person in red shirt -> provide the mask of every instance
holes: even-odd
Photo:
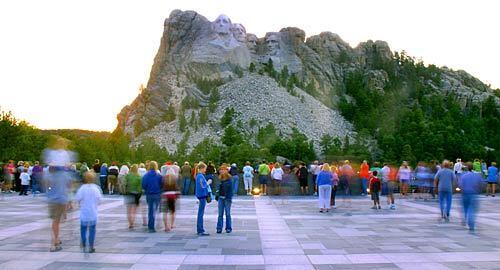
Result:
[[[379,178],[377,177],[378,171],[374,171],[372,172],[372,176],[370,179],[369,186],[371,194],[371,197],[374,203],[374,206],[370,209],[381,209],[380,203],[380,199],[379,195],[381,188],[381,182]]]
[[[369,166],[366,160],[364,160],[360,167],[359,176],[361,183],[362,188],[361,195],[366,196],[367,194],[367,184],[369,177]]]

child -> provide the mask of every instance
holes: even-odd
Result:
[[[29,174],[28,172],[28,168],[24,168],[23,173],[22,171],[20,175],[21,185],[21,189],[19,195],[19,196],[23,195],[27,196],[28,195],[27,192],[30,182],[31,179]]]
[[[89,239],[88,237],[89,248],[88,253],[95,253],[94,242],[96,230],[97,214],[97,208],[98,204],[102,197],[102,192],[99,187],[94,183],[95,179],[95,172],[89,171],[84,174],[83,178],[84,184],[80,188],[76,194],[74,199],[80,203],[81,236],[81,247],[84,253],[86,249],[87,239],[87,229],[89,232]]]
[[[380,202],[379,193],[381,189],[381,182],[377,176],[378,172],[379,171],[375,170],[372,172],[372,176],[370,179],[369,186],[371,194],[372,199],[374,202],[374,206],[370,209],[381,209]],[[377,206],[378,204],[378,208]]]
[[[165,228],[165,232],[167,232],[174,228],[175,213],[176,207],[176,201],[178,194],[176,180],[175,176],[172,174],[165,175],[164,187],[164,191],[161,196],[161,209],[163,213],[163,216]],[[168,212],[170,212],[170,226],[168,223]]]

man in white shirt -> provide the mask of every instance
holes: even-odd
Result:
[[[460,158],[458,158],[457,157],[456,162],[454,166],[454,172],[457,178],[458,178],[462,175],[463,171],[463,165]]]
[[[125,188],[125,177],[129,172],[129,167],[125,164],[123,164],[120,169],[118,177],[118,185],[120,193],[120,194],[124,195],[126,193]]]

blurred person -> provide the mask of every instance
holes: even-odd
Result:
[[[479,159],[477,157],[475,160],[474,158],[473,167],[473,171],[477,173],[481,173],[481,163]]]
[[[130,169],[128,174],[125,177],[125,187],[126,191],[125,200],[127,206],[127,210],[128,228],[133,230],[136,215],[137,211],[137,207],[139,207],[140,203],[140,199],[142,195],[142,188],[141,181],[142,183],[142,178],[138,171],[138,164],[133,164]]]
[[[389,175],[391,170],[387,163],[384,163],[378,174],[379,178],[381,181],[383,186],[385,185],[387,188],[387,202],[388,206],[390,204],[389,189]],[[391,193],[392,195],[392,192]]]
[[[339,183],[338,170],[336,164],[337,163],[332,162],[332,167],[331,165],[330,169],[332,173],[332,188],[330,205],[331,205],[333,209],[336,209],[337,207],[335,201],[337,190]]]
[[[40,193],[41,192],[41,188],[43,177],[43,168],[40,164],[39,161],[35,161],[32,171],[31,177],[32,183],[32,190],[33,196]]]
[[[422,194],[425,193],[425,186],[427,171],[427,167],[426,167],[424,162],[420,161],[419,161],[414,171],[415,179],[413,183],[416,188],[414,196],[415,199],[423,199]]]
[[[265,196],[266,194],[267,196],[267,184],[270,172],[270,169],[266,161],[267,160],[263,160],[261,164],[258,167],[258,171],[259,179],[261,194]]]
[[[302,195],[309,194],[308,177],[308,171],[306,167],[304,162],[300,162],[299,165],[299,167],[296,173],[296,175],[299,181],[301,192]]]
[[[177,182],[174,174],[167,174],[163,177],[164,179],[163,192],[161,195],[161,210],[163,214],[164,227],[165,232],[172,230],[174,226],[176,207],[176,201],[179,193],[177,187]],[[170,213],[170,223],[169,225],[168,218],[168,213]]]
[[[173,172],[174,176],[176,180],[180,179],[180,172],[181,168],[179,167],[177,162],[174,162],[171,168]]]
[[[30,183],[31,178],[28,172],[28,168],[24,168],[24,170],[20,175],[21,183],[21,187],[20,191],[19,196],[23,195],[27,196],[29,194],[27,194]]]
[[[461,159],[462,158],[458,158],[457,157],[456,162],[454,165],[454,172],[458,179],[462,175],[463,171],[463,165]]]
[[[237,163],[232,163],[229,172],[232,178],[233,190],[233,195],[236,196],[238,195],[239,183],[239,170],[236,164]]]
[[[93,170],[96,175],[99,175],[101,167],[100,161],[99,159],[95,159],[95,161],[92,167]]]
[[[247,195],[251,195],[252,189],[252,181],[254,176],[253,174],[254,170],[252,167],[250,162],[248,160],[245,164],[245,165],[243,168],[243,177],[245,189],[247,193]]]
[[[129,172],[130,169],[129,168],[127,164],[123,164],[120,168],[119,173],[117,178],[118,182],[119,193],[123,195],[124,194],[126,193],[125,188],[125,177]]]
[[[9,162],[5,167],[4,174],[5,172],[4,187],[4,192],[7,193],[11,193],[13,192],[12,189],[14,179],[14,175],[16,170],[16,168],[13,160],[9,160]]]
[[[183,186],[182,187],[182,195],[188,195],[189,193],[190,186],[191,182],[191,171],[192,169],[188,161],[185,161],[183,166],[181,167],[181,171],[180,173],[182,177]]]
[[[166,175],[168,170],[172,167],[172,163],[170,161],[166,161],[164,164],[164,165],[161,166],[160,171],[161,176],[165,176]]]
[[[319,212],[323,213],[324,211],[329,212],[330,206],[332,184],[333,182],[333,175],[331,171],[330,167],[328,163],[324,163],[322,166],[320,171],[317,176],[316,180],[318,187],[318,196]]]
[[[493,197],[495,197],[496,190],[496,186],[498,175],[498,168],[495,166],[497,165],[496,162],[492,162],[490,167],[487,170],[487,181],[486,196],[490,195]]]
[[[369,183],[369,187],[371,195],[371,199],[373,200],[374,206],[370,209],[381,209],[380,200],[381,182],[378,176],[379,171],[378,170],[374,170],[373,172],[372,170],[372,175],[370,178]]]
[[[378,171],[378,176],[379,180],[381,180],[383,179],[380,179],[381,173],[381,171],[380,162],[374,162],[373,165],[374,166],[370,168],[370,173],[372,173],[374,171]],[[381,190],[380,190],[382,195],[385,195],[386,187],[382,181],[381,182]]]
[[[20,175],[23,171],[24,173],[24,161],[18,161],[17,168],[16,168],[14,176],[15,176],[15,183],[14,190],[17,192],[21,191],[22,185],[21,187],[21,182]]]
[[[88,167],[86,162],[82,162],[81,166],[80,167],[79,174],[80,172],[80,179],[83,179],[84,174],[88,171],[89,171],[89,167]]]
[[[483,178],[486,178],[488,175],[487,165],[485,161],[481,159],[480,161],[481,163],[481,172],[483,176]]]
[[[205,176],[207,181],[210,180],[212,180],[211,183],[215,183],[216,177],[216,171],[215,167],[210,160],[208,163],[208,165],[206,165],[206,171]],[[212,184],[208,184],[211,186],[212,188]]]
[[[224,164],[219,168],[220,173],[219,178],[220,182],[218,188],[219,192],[218,203],[218,219],[216,227],[216,231],[218,234],[222,233],[223,225],[223,217],[225,213],[226,219],[226,223],[225,230],[227,234],[232,232],[231,208],[233,193],[233,179],[228,171],[228,167]]]
[[[362,185],[361,195],[366,196],[367,194],[367,184],[369,177],[369,166],[367,160],[363,160],[362,164],[360,166],[359,177],[361,180],[361,187]]]
[[[481,188],[482,178],[479,174],[472,172],[473,167],[470,162],[465,164],[467,170],[458,181],[458,185],[462,192],[463,216],[464,217],[463,224],[469,226],[469,232],[474,233],[475,231],[475,216],[478,210],[478,203],[477,196],[480,192]]]
[[[321,172],[321,167],[318,160],[315,160],[310,166],[310,174],[311,172],[314,188],[314,196],[317,196],[318,194],[318,187],[316,179],[317,179],[317,175]]]
[[[85,253],[88,242],[88,253],[94,253],[95,251],[94,244],[95,240],[97,219],[98,215],[98,205],[102,198],[102,191],[99,186],[95,184],[96,174],[92,171],[84,173],[83,184],[78,190],[74,198],[80,205],[80,218],[81,240],[81,248]],[[87,241],[87,230],[89,235]]]
[[[107,182],[108,184],[108,193],[111,194],[109,195],[114,194],[114,190],[117,184],[117,180],[119,173],[119,169],[116,163],[117,162],[112,162],[112,163],[108,170]]]
[[[343,189],[346,196],[347,195],[351,195],[350,184],[351,179],[354,174],[354,172],[350,164],[350,160],[345,160],[343,165],[339,168],[340,174],[339,187]]]
[[[449,222],[450,211],[452,202],[452,188],[453,184],[456,180],[456,177],[454,173],[450,168],[450,163],[448,160],[444,160],[442,164],[442,169],[435,175],[434,180],[434,184],[435,188],[438,192],[439,201],[441,213],[441,219],[439,220],[444,220],[445,222]]]
[[[68,150],[69,141],[61,137],[52,137],[50,144],[50,148],[44,150],[43,156],[47,165],[49,166],[47,178],[47,195],[49,215],[52,220],[52,238],[50,251],[54,252],[62,250],[59,234],[59,227],[61,219],[65,214],[67,205],[69,201],[69,192],[72,180],[72,176],[68,173],[68,169],[75,159],[75,154]]]
[[[210,183],[206,180],[205,175],[207,169],[207,165],[203,162],[199,162],[198,166],[196,179],[195,186],[195,195],[199,201],[198,208],[197,219],[196,224],[197,222],[197,234],[200,236],[208,236],[209,234],[205,232],[203,225],[203,219],[205,208],[207,202],[207,198],[209,195],[208,188]],[[209,181],[213,181],[210,178]]]
[[[389,172],[384,177],[388,178],[387,179],[387,188],[388,186],[387,192],[388,190],[387,196],[388,204],[390,204],[389,210],[396,210],[395,199],[394,194],[394,190],[398,188],[397,175],[398,170],[394,167],[393,167],[386,163],[384,167],[387,167]],[[385,169],[383,167],[382,171]]]
[[[275,195],[281,195],[281,189],[283,178],[284,171],[283,170],[280,163],[276,162],[275,165],[271,171],[270,175],[273,180],[273,186]]]
[[[146,167],[144,163],[140,163],[138,168],[138,172],[141,177],[143,177],[147,172],[147,171]]]
[[[162,188],[162,176],[157,172],[158,168],[158,164],[154,161],[150,161],[148,171],[142,178],[142,188],[146,196],[146,200],[148,205],[148,232],[152,233],[156,232],[155,227],[155,217],[159,207]]]
[[[107,187],[108,167],[106,163],[103,163],[101,167],[100,166],[100,171],[98,172],[99,176],[99,182],[101,190],[105,193],[107,188]]]
[[[406,197],[408,193],[408,186],[411,179],[411,173],[412,175],[411,167],[409,166],[407,161],[403,161],[403,162],[398,171],[397,178],[401,183],[401,196],[402,196]]]

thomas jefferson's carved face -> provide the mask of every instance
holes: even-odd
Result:
[[[213,27],[216,33],[217,33],[220,35],[226,35],[230,33],[230,29],[232,24],[231,21],[228,16],[221,14],[223,15],[219,15],[215,21],[213,23]]]
[[[237,24],[233,24],[231,28],[231,31],[236,40],[240,42],[245,42],[246,40],[246,31],[243,25],[236,23]]]

